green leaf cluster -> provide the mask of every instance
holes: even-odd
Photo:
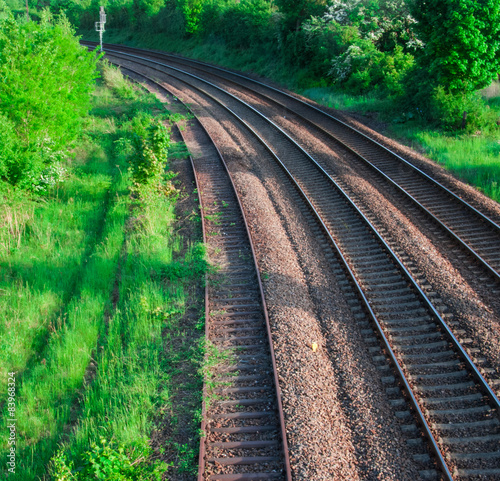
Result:
[[[435,86],[440,85],[448,92],[453,93],[471,92],[487,86],[500,71],[500,0],[414,0],[412,6],[413,15],[418,22],[416,26],[421,38],[426,44],[418,63],[427,71],[430,80]]]
[[[132,449],[128,449],[123,445],[110,442],[105,438],[101,437],[99,443],[92,443],[91,449],[86,452],[80,466],[75,467],[75,460],[68,461],[65,453],[62,449],[53,457],[51,465],[51,473],[53,481],[79,481],[90,480],[113,481],[141,481],[152,480],[161,481],[162,473],[166,468],[166,464],[158,461],[150,461],[151,449],[145,441],[139,441]]]
[[[89,109],[91,96],[97,75],[95,55],[80,46],[72,28],[64,14],[56,19],[47,10],[42,13],[40,23],[17,20],[10,14],[0,22],[0,124],[3,133],[0,145],[0,175],[2,179],[22,188],[38,190],[42,173],[59,159],[80,131],[82,121]]]
[[[134,184],[139,185],[159,187],[163,179],[165,169],[168,159],[168,149],[170,145],[170,131],[159,121],[152,121],[146,128],[141,124],[138,125],[132,139],[132,143],[136,154],[133,156],[131,168]]]
[[[346,9],[342,11],[330,9],[329,13],[322,17],[313,17],[302,25],[302,33],[305,37],[305,51],[302,55],[308,59],[308,69],[318,77],[329,78],[330,82],[351,93],[360,94],[370,91],[380,91],[390,95],[399,95],[402,91],[402,83],[406,74],[411,68],[413,64],[413,56],[405,51],[401,45],[396,44],[392,50],[387,52],[377,48],[376,44],[364,35],[357,26],[352,25],[348,17],[352,12]],[[334,17],[346,24],[340,24]]]
[[[200,20],[200,15],[206,2],[203,0],[179,0],[179,6],[184,16],[185,22],[185,29],[188,34],[193,34],[197,32],[199,28]]]

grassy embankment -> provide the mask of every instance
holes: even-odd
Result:
[[[192,472],[196,469],[199,417],[194,410],[186,425],[177,426],[177,418],[186,414],[173,401],[179,391],[188,391],[196,406],[201,407],[202,380],[198,367],[203,357],[202,327],[186,329],[181,320],[194,291],[199,289],[205,267],[204,251],[198,240],[184,239],[177,233],[175,209],[179,195],[176,189],[170,189],[168,195],[152,190],[146,195],[133,188],[129,165],[133,152],[130,141],[135,126],[148,124],[154,116],[168,117],[156,99],[125,83],[121,77],[108,68],[105,80],[97,88],[84,133],[74,151],[74,159],[68,162],[66,179],[42,199],[20,195],[5,187],[1,190],[0,237],[0,332],[1,336],[0,364],[3,373],[15,372],[17,452],[15,473],[8,480],[60,479],[154,479],[161,472]],[[169,436],[163,437],[161,448],[151,449],[149,439],[156,425],[169,424]],[[1,388],[2,424],[6,425],[6,376]],[[176,433],[180,429],[189,432],[188,442],[179,445]],[[6,467],[7,437],[2,437],[2,473]]]
[[[387,122],[387,134],[407,145],[411,146],[437,162],[451,172],[457,177],[474,186],[493,199],[500,203],[500,130],[477,132],[473,134],[457,133],[447,133],[432,127],[418,119],[404,120],[401,116],[395,117],[391,105],[374,97],[366,96],[355,97],[344,94],[333,93],[325,89],[313,88],[305,90],[303,94],[312,99],[327,106],[343,110],[364,113],[378,113],[381,120]],[[483,95],[492,111],[496,112],[500,120],[500,83],[495,83],[489,88],[484,90]]]
[[[125,31],[110,30],[105,35],[105,41],[174,52],[234,69],[250,71],[271,79],[321,104],[338,109],[362,113],[375,113],[387,125],[385,133],[420,151],[443,166],[459,178],[474,186],[495,200],[500,202],[500,156],[499,129],[492,131],[473,134],[443,132],[416,118],[406,119],[390,101],[369,95],[355,96],[324,87],[315,87],[307,84],[307,70],[294,71],[284,67],[282,62],[276,61],[277,57],[273,49],[266,50],[249,48],[244,51],[232,51],[222,42],[210,37],[207,42],[200,44],[196,38],[184,40],[181,36],[171,37],[165,35],[140,32],[132,34]],[[497,85],[484,94],[490,108],[500,116],[500,93]],[[82,31],[83,38],[90,40],[98,40],[94,31]]]

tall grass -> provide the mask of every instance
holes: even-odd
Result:
[[[95,248],[106,211],[104,199],[112,177],[107,162],[103,163],[99,155],[91,149],[86,166],[81,166],[83,174],[88,169],[94,170],[95,174],[81,177],[71,176],[60,190],[54,191],[54,197],[48,201],[35,203],[21,200],[15,204],[4,203],[2,216],[10,230],[3,232],[2,240],[0,284],[1,293],[0,314],[4,321],[0,325],[0,331],[4,346],[0,353],[0,365],[3,371],[11,370],[21,374],[29,364],[38,364],[45,358],[41,353],[48,340],[66,321],[68,313],[65,307],[77,292],[80,285],[82,263],[85,264]],[[5,393],[3,388],[0,400],[4,399]]]
[[[399,134],[403,133],[406,138],[415,141],[425,152],[430,158],[436,161],[459,178],[476,187],[485,194],[500,203],[500,142],[498,137],[494,135],[485,135],[469,136],[461,135],[453,136],[434,131],[421,129],[400,129],[394,130]]]
[[[373,95],[357,96],[350,95],[327,88],[312,88],[301,92],[306,96],[319,103],[332,108],[369,114],[374,114],[387,124],[387,134],[415,147],[440,164],[460,179],[476,187],[485,194],[500,203],[500,133],[498,128],[471,134],[447,132],[430,126],[416,119],[408,121],[390,100],[381,99]],[[484,91],[484,96],[491,112],[500,119],[500,90],[497,82]]]
[[[156,479],[166,469],[165,465],[148,461],[151,453],[148,442],[158,401],[164,392],[172,390],[164,363],[169,354],[162,335],[185,308],[185,280],[176,278],[167,283],[163,274],[181,248],[181,239],[174,231],[175,196],[161,195],[142,203],[130,196],[129,158],[131,153],[129,138],[135,123],[146,121],[163,107],[152,97],[134,89],[112,68],[105,65],[103,79],[109,86],[100,86],[96,91],[92,113],[86,123],[86,131],[67,166],[68,177],[41,201],[4,195],[0,221],[4,228],[0,235],[0,328],[2,346],[0,361],[3,372],[16,372],[16,410],[17,448],[16,471],[9,479],[26,481],[38,479],[75,479],[89,463],[103,469],[119,459],[119,468],[135,479]],[[6,467],[7,439],[6,435],[1,440],[2,466]],[[2,377],[1,401],[5,401],[6,377]],[[187,253],[203,264],[196,248]],[[2,425],[6,425],[7,412],[2,410]],[[187,282],[199,282],[200,274],[195,279],[191,276]],[[201,349],[194,345],[193,358]],[[196,389],[201,397],[201,384]]]
[[[78,391],[81,387],[99,335],[103,330],[104,311],[109,301],[119,253],[123,238],[123,227],[126,214],[125,204],[119,201],[119,196],[124,194],[125,181],[116,165],[117,160],[105,152],[110,139],[102,139],[101,145],[87,145],[88,157],[79,160],[78,167],[68,180],[35,210],[22,238],[20,247],[4,260],[7,267],[2,280],[14,302],[2,303],[6,348],[2,353],[1,361],[4,371],[15,371],[21,383],[17,393],[18,479],[34,479],[41,474],[71,416]]]

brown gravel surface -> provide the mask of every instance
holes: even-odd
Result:
[[[432,290],[453,315],[452,326],[458,338],[471,340],[466,347],[479,349],[487,361],[484,366],[494,370],[485,374],[492,381],[500,378],[500,304],[498,295],[499,289],[498,285],[477,275],[477,270],[446,236],[440,235],[440,230],[428,224],[424,215],[409,202],[402,200],[398,193],[384,181],[378,181],[369,169],[360,165],[349,152],[338,148],[332,150],[332,144],[322,137],[311,133],[291,114],[279,115],[254,96],[238,93],[238,96],[264,113],[301,143],[327,170],[345,188],[356,197],[356,202],[365,215],[369,215],[378,228],[384,229],[384,237],[404,258],[404,263],[416,274],[421,274],[425,277],[421,283],[430,285]],[[500,212],[499,205],[474,190],[476,206],[482,201],[485,210],[490,205]],[[459,180],[456,185],[463,186]]]
[[[495,221],[497,224],[500,223],[500,205],[480,192],[474,187],[469,185],[455,177],[436,162],[431,160],[417,150],[415,145],[406,145],[381,133],[387,130],[387,125],[361,115],[343,113],[332,109],[322,108],[325,110],[382,144],[428,174],[453,191],[462,198],[483,212]]]

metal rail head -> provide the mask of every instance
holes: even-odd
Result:
[[[445,192],[463,205],[475,212],[480,218],[494,229],[500,232],[500,226],[486,215],[481,212],[469,203],[425,172],[384,145],[359,130],[327,112],[321,107],[310,99],[307,102],[284,90],[272,86],[243,74],[205,62],[169,53],[146,49],[143,51],[157,53],[167,57],[179,59],[182,61],[195,64],[217,70],[235,76],[262,86],[283,95],[312,109],[354,132],[366,140],[376,145],[410,168],[417,172],[423,177],[440,188]],[[113,44],[118,48],[120,45]]]
[[[277,404],[280,424],[280,431],[282,442],[283,463],[285,480],[292,481],[290,462],[281,395],[281,390],[279,384],[274,348],[272,342],[272,336],[263,286],[259,273],[260,270],[248,222],[233,179],[225,160],[220,150],[217,146],[213,138],[202,123],[198,121],[199,124],[211,141],[221,161],[228,178],[233,191],[236,197],[248,238],[252,254],[254,266],[257,273],[257,277],[260,297],[262,304],[267,334],[269,341],[270,356],[273,368],[273,377]],[[192,156],[189,156],[195,179],[200,207],[200,213],[203,220],[204,216],[203,205],[199,180]],[[200,440],[199,466],[198,479],[200,481],[204,479],[203,474],[205,462],[204,458],[205,452],[205,443]],[[205,288],[205,318],[206,320],[205,331],[206,338],[208,339],[208,320],[209,316],[208,301],[208,281]],[[182,102],[188,112],[197,118],[194,113],[188,105]],[[206,242],[205,224],[202,221],[203,234],[204,242]],[[180,137],[184,140],[184,135],[179,128]],[[203,412],[206,413],[206,405],[203,401]],[[172,95],[174,94],[164,87],[161,87]],[[206,424],[205,416],[203,416],[203,426]]]
[[[325,112],[317,107],[291,95],[285,91],[280,90],[235,72],[229,71],[216,66],[174,55],[148,50],[144,52],[151,52],[160,57],[166,57],[180,60],[182,62],[208,67],[243,79],[277,92],[320,113],[360,136],[374,145],[383,150],[397,160],[411,168],[425,179],[435,185],[461,205],[471,210],[492,228],[500,232],[500,227],[487,217],[427,174],[365,134]],[[475,248],[466,242],[450,228],[401,186],[353,148],[323,128],[284,104],[250,87],[244,86],[252,91],[262,95],[270,101],[282,106],[318,129],[342,145],[396,188],[419,207],[423,212],[439,225],[485,269],[496,281],[500,281],[500,272],[479,254]],[[238,85],[243,85],[220,74],[214,75]],[[161,65],[168,65],[156,62],[148,58],[143,59]],[[139,49],[125,47],[129,50],[138,51]],[[194,68],[204,71],[201,67]],[[167,66],[176,70],[173,66]],[[125,55],[131,54],[120,52]]]

